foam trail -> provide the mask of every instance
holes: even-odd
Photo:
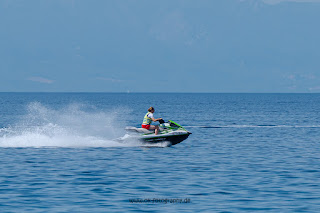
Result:
[[[224,126],[185,126],[185,128],[320,128],[320,125],[226,125]]]
[[[116,141],[122,142],[126,144],[139,144],[140,147],[170,147],[172,145],[171,142],[167,141],[160,142],[154,143],[144,143],[138,140],[138,137],[134,135],[125,134],[124,136],[116,139]]]
[[[78,104],[73,104],[61,109],[51,109],[42,105],[42,104],[36,102],[28,105],[28,113],[22,117],[20,122],[10,127],[0,129],[0,147],[112,147],[135,146],[139,146],[139,143],[132,141],[118,141],[112,140],[124,134],[121,126],[121,122],[117,117],[119,112],[114,110],[109,112],[101,112],[91,107]],[[124,109],[121,109],[122,114]]]

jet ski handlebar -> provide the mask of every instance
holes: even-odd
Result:
[[[162,119],[160,119],[159,122],[161,124],[165,123],[166,122]]]

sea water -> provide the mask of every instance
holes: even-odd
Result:
[[[181,94],[81,93],[0,93],[0,212],[248,212],[319,212],[320,206],[320,94]],[[174,146],[166,143],[146,147],[140,142],[133,139],[124,130],[126,126],[139,126],[149,106],[154,106],[156,118],[170,119],[182,125],[192,133],[188,139]]]

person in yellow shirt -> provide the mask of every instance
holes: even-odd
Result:
[[[153,107],[150,107],[148,110],[148,111],[144,117],[142,125],[142,129],[143,128],[150,130],[153,130],[154,128],[155,132],[155,135],[157,135],[159,131],[159,126],[157,125],[151,125],[152,120],[154,122],[161,120],[163,119],[161,118],[159,118],[155,119],[153,114],[155,111]]]

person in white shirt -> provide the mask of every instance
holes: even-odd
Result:
[[[155,111],[153,107],[150,107],[148,110],[148,111],[144,117],[142,125],[142,129],[143,128],[150,130],[148,129],[152,130],[155,129],[155,135],[157,135],[159,131],[159,126],[157,125],[151,125],[152,120],[153,121],[155,122],[163,119],[161,118],[159,118],[155,119],[153,114]]]

